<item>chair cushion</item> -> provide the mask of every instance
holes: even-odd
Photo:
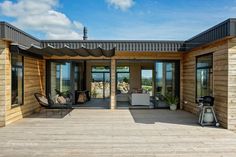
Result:
[[[48,100],[45,96],[40,96],[42,97],[38,97],[40,101],[46,105],[49,105]]]
[[[61,104],[66,104],[67,103],[66,99],[62,96],[58,96],[60,97],[57,97],[57,101]]]
[[[83,103],[87,101],[87,98],[85,93],[80,93],[77,101],[79,103]]]

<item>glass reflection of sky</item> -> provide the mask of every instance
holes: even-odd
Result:
[[[142,78],[152,78],[152,70],[142,70]]]
[[[156,67],[157,77],[156,75],[157,79],[162,79],[163,77],[163,63],[156,63]]]
[[[66,64],[62,66],[62,74],[63,80],[70,80],[70,63],[66,63]]]

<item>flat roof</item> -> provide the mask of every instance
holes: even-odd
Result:
[[[117,51],[126,51],[141,52],[145,51],[156,52],[182,52],[190,50],[199,46],[213,42],[228,37],[236,37],[236,18],[230,18],[193,37],[185,41],[157,40],[62,40],[40,40],[10,24],[6,22],[0,22],[0,39],[6,40],[25,46],[29,48],[32,46],[36,46],[42,48],[53,47],[56,49],[60,49],[66,47],[73,49],[87,48],[88,49],[95,49],[99,47],[105,50],[109,50],[115,47]]]

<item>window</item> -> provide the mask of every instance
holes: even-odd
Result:
[[[144,89],[148,94],[149,92],[150,96],[153,96],[153,70],[147,69],[142,69],[141,72],[141,85],[142,89]]]
[[[80,89],[79,86],[80,82],[79,84],[80,80],[80,70],[78,65],[75,65],[74,68],[74,90],[79,90]]]
[[[94,73],[99,72],[110,72],[110,67],[108,66],[93,66],[92,68],[92,72],[96,72]]]
[[[168,96],[175,96],[179,97],[179,62],[175,61],[157,61],[155,65],[155,70],[156,74],[155,79],[156,79],[155,84],[155,97],[157,108],[165,108],[170,106],[166,103],[165,98]]]
[[[161,95],[163,96],[172,95],[176,95],[175,90],[175,86],[177,83],[175,82],[177,82],[175,78],[176,72],[175,72],[176,67],[176,63],[172,62],[162,62],[158,61],[156,64],[156,91],[159,96]]]
[[[205,55],[203,56],[197,57],[196,74],[196,97],[197,99],[203,96],[212,96],[213,94],[213,70],[212,66],[213,62],[213,55],[211,54],[207,55]]]
[[[121,93],[128,93],[128,92],[130,88],[129,79],[130,81],[130,70],[128,66],[118,66],[116,70],[117,74],[116,73],[117,77],[117,91]]]
[[[51,62],[50,65],[51,66],[50,73],[51,73],[50,80],[50,93],[51,97],[55,97],[56,93],[55,89],[61,92],[65,92],[70,91],[71,87],[71,63],[69,62]]]
[[[93,66],[92,68],[91,77],[92,75],[91,88],[91,98],[106,98],[110,97],[110,67],[108,66]]]
[[[12,53],[11,60],[12,69],[11,70],[11,89],[11,103],[13,107],[16,106],[22,105],[23,103],[23,82],[24,78],[23,67],[23,57],[17,54]]]

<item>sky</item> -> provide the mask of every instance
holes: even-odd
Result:
[[[0,0],[0,21],[6,21],[18,27],[28,33],[40,39],[82,39],[82,31],[84,26],[86,26],[88,30],[88,37],[92,40],[186,40],[199,33],[229,18],[236,17],[236,0]]]

